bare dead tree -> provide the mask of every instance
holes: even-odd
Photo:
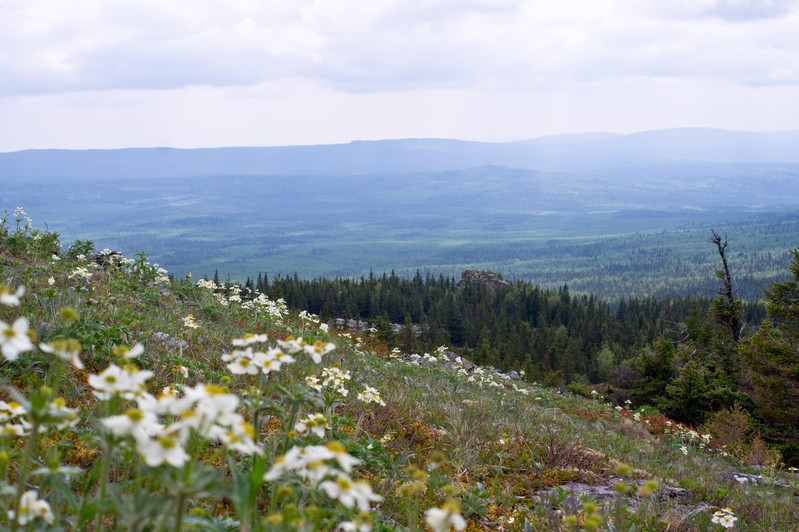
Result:
[[[716,301],[713,307],[714,312],[719,322],[727,326],[730,330],[732,335],[733,341],[737,344],[739,340],[742,326],[741,321],[742,303],[735,298],[733,288],[733,281],[730,269],[726,250],[728,245],[728,240],[725,234],[724,238],[714,230],[712,230],[712,238],[707,241],[715,245],[722,262],[722,268],[716,270],[715,275],[721,281],[722,285],[717,291],[720,297]]]

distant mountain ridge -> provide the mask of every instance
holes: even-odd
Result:
[[[762,171],[796,170],[799,163],[799,130],[782,132],[742,132],[705,128],[678,128],[629,134],[593,133],[548,136],[524,141],[493,143],[440,139],[407,139],[352,142],[345,144],[275,147],[242,147],[187,149],[165,148],[138,148],[95,150],[29,150],[0,154],[0,180],[15,180],[156,178],[227,175],[363,175],[450,171],[488,165],[544,171],[579,172],[602,174],[624,174],[636,170],[669,168],[678,173],[686,167],[707,167],[726,168],[722,173],[730,173],[730,166],[753,165]]]

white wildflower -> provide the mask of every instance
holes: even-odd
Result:
[[[9,423],[0,425],[0,436],[20,437],[27,436],[31,427],[29,423],[23,420],[19,420],[19,423]]]
[[[131,408],[121,415],[112,416],[101,420],[102,424],[113,434],[120,437],[131,436],[137,441],[145,441],[155,436],[163,429],[163,425],[159,424],[156,416],[153,412],[136,408]]]
[[[346,473],[350,473],[353,466],[360,464],[360,460],[349,455],[341,445],[335,442],[331,442],[324,446],[292,447],[285,455],[278,457],[263,479],[267,481],[273,481],[290,472],[294,472],[302,478],[313,481],[319,481],[323,479],[335,470],[328,462],[334,461],[338,467]]]
[[[53,423],[57,430],[62,430],[76,424],[78,420],[78,410],[66,406],[66,402],[62,397],[57,397],[49,403],[47,413],[51,423]]]
[[[425,513],[425,523],[435,532],[447,532],[452,528],[458,531],[462,530],[466,528],[466,522],[460,513],[460,505],[453,501],[449,501],[440,508],[430,508]]]
[[[371,532],[372,528],[371,523],[356,518],[355,520],[351,521],[345,521],[338,524],[336,528],[336,532]]]
[[[11,326],[0,320],[0,351],[5,359],[12,361],[16,360],[20,353],[32,350],[34,346],[28,334],[28,320],[20,316]]]
[[[321,391],[323,386],[320,379],[312,375],[305,378],[306,385],[313,389],[317,391]]]
[[[98,375],[89,375],[88,380],[89,385],[94,388],[93,392],[95,396],[102,400],[107,400],[116,395],[118,395],[126,399],[133,399],[140,396],[146,392],[144,382],[154,375],[152,371],[144,370],[140,370],[134,366],[128,365],[122,368],[112,364]]]
[[[24,286],[18,287],[16,291],[12,293],[11,289],[8,285],[0,284],[0,304],[11,306],[20,306],[20,298],[24,295],[25,291]]]
[[[358,400],[368,403],[374,402],[386,407],[386,403],[382,399],[378,391],[374,388],[370,386],[365,386],[365,390],[361,392],[357,395]]]
[[[721,526],[726,529],[727,528],[732,528],[737,520],[732,509],[728,508],[723,509],[715,512],[712,518],[712,522]]]
[[[89,272],[87,268],[83,267],[77,267],[67,276],[71,279],[76,278],[81,278],[87,281],[87,282],[91,280],[93,274]]]
[[[294,426],[294,430],[301,434],[305,433],[308,430],[320,438],[324,438],[326,430],[329,426],[327,419],[320,413],[315,413],[300,419]]]
[[[71,339],[64,340],[54,340],[48,343],[43,343],[38,346],[41,350],[49,354],[53,354],[62,359],[71,363],[71,365],[77,369],[84,369],[84,366],[79,357],[80,352],[82,348],[81,344],[77,340]]]
[[[18,403],[14,402],[8,402],[0,400],[0,422],[5,422],[23,415],[27,412],[24,407]]]
[[[348,475],[338,474],[335,481],[328,480],[320,483],[319,488],[327,494],[330,498],[338,500],[348,508],[353,508],[356,504],[359,510],[363,512],[369,511],[370,503],[383,501],[382,497],[374,493],[370,485],[363,481],[353,481]]]
[[[222,444],[230,449],[245,455],[251,455],[261,451],[260,447],[255,443],[254,439],[256,435],[254,427],[243,419],[242,421],[229,427],[229,430],[221,432],[218,437]]]
[[[174,434],[166,433],[157,435],[153,440],[149,438],[141,441],[137,441],[137,451],[144,460],[147,465],[151,467],[157,467],[165,463],[177,468],[183,466],[190,458],[179,439]]]
[[[113,352],[115,355],[124,359],[132,359],[137,358],[144,353],[144,346],[138,343],[131,348],[127,346],[123,345],[119,345],[114,347]]]
[[[251,345],[255,343],[261,343],[265,342],[269,339],[266,334],[261,334],[259,335],[250,333],[245,335],[241,338],[238,338],[231,341],[232,345],[240,347],[245,347]]]
[[[38,498],[38,492],[32,490],[24,492],[20,499],[19,504],[19,514],[17,515],[14,510],[9,510],[8,513],[9,518],[14,519],[20,525],[24,526],[38,518],[42,518],[48,523],[53,523],[54,516],[48,503],[44,500]]]
[[[211,280],[201,279],[196,284],[197,287],[202,289],[215,290],[218,288],[216,284]]]
[[[246,350],[236,350],[229,354],[222,355],[222,360],[228,362],[227,367],[231,373],[239,375],[246,375],[244,374],[254,375],[260,373],[260,368],[253,363],[253,352],[251,348],[247,348]]]

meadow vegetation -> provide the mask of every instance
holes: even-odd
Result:
[[[289,309],[281,299],[210,280],[172,279],[142,253],[129,259],[84,240],[62,250],[57,233],[37,229],[21,208],[0,221],[0,527],[11,530],[601,530],[794,530],[799,522],[799,480],[759,438],[749,413],[739,407],[719,410],[701,429],[676,422],[652,407],[633,407],[632,400],[613,402],[606,388],[584,384],[569,391],[513,378],[492,368],[473,365],[447,347],[416,354],[391,349],[375,333],[344,331],[304,309]]]

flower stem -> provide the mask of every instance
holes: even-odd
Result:
[[[14,532],[17,530],[19,519],[20,504],[25,484],[32,460],[38,434],[40,424],[37,422],[33,422],[30,434],[26,443],[25,451],[17,480],[17,487],[14,504],[14,516],[10,531]]]
[[[192,466],[192,462],[188,461],[184,466],[182,484],[179,489],[177,497],[177,512],[175,526],[175,531],[178,532],[182,529],[182,524],[186,501],[186,497],[187,491],[191,488],[189,487],[191,476]]]

